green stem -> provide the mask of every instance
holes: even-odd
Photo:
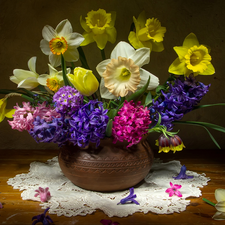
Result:
[[[204,198],[202,198],[202,200],[209,204],[213,206],[217,205],[216,204]]]
[[[101,55],[103,60],[107,59],[106,58],[104,49],[101,49]]]
[[[86,69],[90,69],[90,67],[88,65],[85,55],[81,46],[80,46],[76,49],[78,49],[79,55],[80,60],[82,64],[82,67]]]

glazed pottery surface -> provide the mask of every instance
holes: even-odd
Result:
[[[89,190],[106,192],[126,189],[134,186],[143,180],[150,170],[153,160],[153,153],[146,139],[144,138],[136,145],[127,148],[128,143],[121,142],[113,143],[111,138],[101,139],[100,145],[96,149],[96,145],[91,143],[87,149],[83,149],[78,146],[71,145],[69,144],[62,147],[59,152],[59,164],[65,176],[76,185],[82,188]]]

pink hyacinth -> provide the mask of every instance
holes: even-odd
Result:
[[[138,102],[136,106],[133,101],[128,102],[125,100],[123,107],[119,110],[118,115],[119,116],[115,116],[113,123],[112,131],[112,135],[114,138],[113,143],[115,143],[119,141],[123,142],[124,140],[130,143],[127,147],[129,147],[135,144],[139,143],[142,138],[143,135],[147,133],[147,129],[149,128],[149,124],[151,123],[150,118],[150,113],[146,106],[145,109],[141,104],[141,102]]]
[[[52,120],[52,117],[60,117],[60,114],[55,111],[55,109],[50,107],[51,106],[46,106],[46,103],[44,102],[36,107],[31,106],[30,103],[31,102],[23,102],[23,107],[19,107],[18,105],[13,107],[16,109],[16,110],[13,116],[13,121],[8,121],[12,128],[12,129],[16,129],[20,131],[26,130],[28,131],[32,128],[34,127],[33,123],[36,117],[39,116],[40,116],[41,119],[45,119],[46,122],[48,122]]]
[[[41,202],[46,202],[50,199],[51,195],[49,191],[49,189],[47,186],[45,189],[41,187],[40,186],[38,190],[35,190],[35,192],[38,192],[33,196],[36,197],[39,195]]]
[[[171,188],[169,188],[164,192],[169,193],[169,197],[173,197],[171,196],[176,195],[179,197],[182,197],[182,195],[180,191],[177,190],[179,189],[183,186],[182,185],[174,184],[171,182],[170,183]]]

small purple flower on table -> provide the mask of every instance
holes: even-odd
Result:
[[[116,205],[121,204],[126,204],[127,202],[134,203],[138,205],[140,204],[133,198],[136,198],[137,197],[135,193],[134,195],[134,188],[133,187],[128,190],[130,190],[130,194],[126,197],[120,200],[120,202]]]
[[[50,223],[54,223],[53,222],[49,215],[46,216],[46,214],[49,209],[48,207],[47,209],[45,209],[44,213],[33,217],[32,220],[36,220],[34,221],[33,221],[32,225],[36,225],[35,224],[40,222],[44,225],[49,225]]]
[[[2,203],[0,201],[0,209],[4,208],[3,207]]]
[[[35,192],[38,192],[33,196],[36,197],[39,195],[40,197],[41,202],[46,202],[50,199],[51,195],[49,191],[49,189],[47,186],[45,189],[41,187],[40,186],[38,190],[35,190]]]
[[[111,222],[113,221],[109,220],[102,219],[100,222],[104,225],[120,225],[120,223],[116,222]]]
[[[193,177],[194,176],[190,176],[186,175],[186,167],[184,164],[181,168],[180,173],[179,172],[178,176],[174,177],[173,178],[177,180],[178,179],[192,179]]]
[[[182,195],[180,191],[177,189],[179,189],[183,186],[182,185],[174,184],[171,182],[170,183],[171,188],[169,188],[164,192],[169,193],[169,197],[173,197],[171,196],[176,195],[179,197],[182,197]]]

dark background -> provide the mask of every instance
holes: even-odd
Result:
[[[45,25],[49,25],[55,28],[60,21],[67,18],[72,24],[74,31],[82,34],[83,30],[79,21],[81,14],[84,18],[89,11],[102,8],[108,11],[117,11],[117,17],[115,25],[117,31],[117,40],[115,44],[108,43],[105,50],[107,59],[114,46],[120,41],[128,41],[128,35],[133,15],[137,18],[140,13],[145,10],[147,18],[157,17],[162,25],[167,28],[164,40],[165,51],[159,53],[151,52],[151,61],[144,68],[159,77],[161,85],[168,77],[168,68],[173,61],[177,56],[173,48],[175,46],[181,46],[185,37],[191,32],[195,33],[199,40],[200,44],[205,44],[211,47],[212,64],[214,65],[216,72],[213,76],[198,76],[198,79],[205,84],[211,84],[210,90],[200,104],[205,104],[225,102],[225,75],[224,71],[225,55],[225,0],[191,0],[187,1],[171,0],[139,0],[135,1],[119,0],[68,0],[64,1],[54,0],[0,0],[0,80],[0,88],[8,88],[15,89],[17,86],[8,79],[12,74],[13,69],[28,69],[27,64],[28,60],[33,56],[37,56],[37,71],[40,75],[48,71],[48,57],[42,53],[39,46],[42,38],[42,30]],[[37,144],[27,132],[20,132],[16,130],[12,130],[6,119],[0,125],[0,149],[47,149],[52,148],[56,149],[58,145],[45,143]],[[173,131],[180,130],[179,135],[183,140],[187,150],[196,149],[217,149],[205,130],[201,127],[182,125],[176,125]],[[196,110],[184,116],[183,120],[203,121],[220,125],[225,127],[225,117],[224,119],[225,106],[217,106]],[[90,66],[95,73],[95,67],[101,60],[101,55],[95,43],[83,47]],[[225,149],[224,133],[213,131],[211,132],[220,145],[222,149]],[[152,147],[155,149],[154,143],[159,134],[150,134],[149,139]],[[11,107],[17,102],[21,102],[21,98],[14,98],[9,101],[7,109]],[[75,64],[79,67],[79,62]]]

